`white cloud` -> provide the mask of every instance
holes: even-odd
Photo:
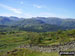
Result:
[[[27,14],[21,15],[26,18],[37,17],[34,15],[29,13],[25,13]]]
[[[33,7],[39,8],[43,8],[43,6],[35,4],[33,4]]]
[[[6,13],[2,14],[1,12],[0,16],[5,16],[9,17],[12,16],[16,16],[13,14],[6,14],[8,13],[4,14]]]
[[[42,13],[35,14],[31,13],[27,13],[21,16],[28,18],[35,17],[59,17],[55,14],[46,12],[40,12]]]
[[[2,7],[11,11],[18,14],[22,14],[21,9],[17,9],[3,4],[0,4],[0,7]]]
[[[63,16],[58,14],[46,12],[42,12],[40,13],[36,16],[41,17],[56,17],[63,18],[67,18],[69,16]]]
[[[43,12],[39,13],[39,16],[42,17],[54,17],[55,16],[56,18],[57,15],[52,13],[46,12]]]

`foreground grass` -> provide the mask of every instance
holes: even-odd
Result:
[[[34,51],[27,49],[18,49],[8,52],[6,56],[58,56],[60,55],[56,52],[47,53],[45,52]]]
[[[30,32],[14,32],[16,33],[11,32],[7,32],[3,33],[4,32],[0,32],[0,56],[4,54],[5,52],[13,50],[17,47],[21,46],[19,45],[30,44],[34,44],[35,46],[35,44],[44,46],[49,45],[57,45],[58,44],[67,42],[75,40],[75,30],[67,30],[69,31],[65,31],[51,32],[46,32],[42,33]],[[23,56],[23,55],[26,56],[37,56],[35,55],[40,56],[56,56],[57,55],[58,56],[57,52],[50,53],[46,53],[31,51],[32,52],[28,51],[26,55],[26,51],[22,49],[22,51],[17,51],[16,54],[18,56],[18,55]],[[12,54],[7,54],[10,56],[12,56]]]

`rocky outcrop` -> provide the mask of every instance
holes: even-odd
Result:
[[[35,45],[37,46],[26,45],[22,45],[17,48],[27,48],[33,50],[44,52],[52,52],[57,51],[57,52],[65,50],[73,49],[74,52],[75,50],[75,41],[70,41],[72,42],[68,42],[64,44],[55,45],[49,46],[39,46]]]

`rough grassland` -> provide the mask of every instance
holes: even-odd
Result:
[[[15,49],[15,50],[8,52],[6,56],[58,56],[60,55],[56,52],[47,53],[45,52],[34,51],[27,49]]]

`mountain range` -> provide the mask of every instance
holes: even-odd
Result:
[[[50,17],[37,17],[27,18],[23,18],[13,17],[15,16],[8,17],[0,16],[0,28],[6,28],[4,27],[11,28],[22,30],[25,31],[40,32],[44,32],[53,31],[62,30],[75,29],[75,19],[70,18],[62,19],[64,18]]]

